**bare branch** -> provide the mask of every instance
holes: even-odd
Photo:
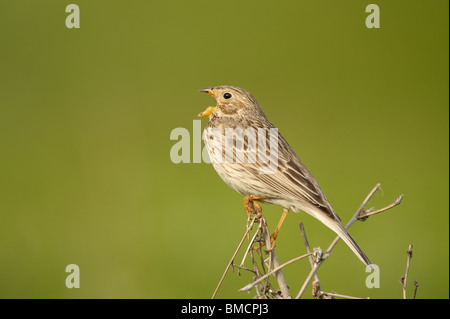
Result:
[[[255,240],[257,235],[258,235],[258,231],[256,231],[254,235],[250,241],[240,265],[241,266],[243,265],[246,258],[250,250],[253,250],[253,244]],[[261,222],[258,227],[259,230],[261,227]]]
[[[239,290],[240,292],[252,290],[254,287],[256,291],[256,298],[267,298],[288,299],[292,298],[290,294],[288,286],[282,272],[282,268],[290,264],[307,257],[311,266],[311,270],[296,297],[301,298],[306,289],[314,278],[312,295],[317,299],[323,299],[336,297],[350,299],[364,299],[357,297],[322,291],[317,271],[324,261],[330,254],[340,239],[339,235],[335,238],[324,253],[319,247],[314,248],[312,253],[308,241],[303,223],[299,225],[306,251],[305,255],[299,256],[280,265],[279,261],[275,252],[266,220],[262,215],[261,207],[256,202],[250,201],[249,206],[249,210],[245,209],[249,216],[245,233],[226,268],[212,296],[214,299],[230,267],[236,267],[240,276],[240,270],[245,270],[254,274],[252,282]],[[356,220],[365,220],[370,216],[386,211],[400,204],[404,195],[398,197],[395,202],[381,209],[375,210],[372,208],[365,210],[365,207],[376,192],[381,189],[380,184],[377,184],[368,194],[356,212],[344,228],[349,229]],[[233,262],[247,237],[248,242],[241,263],[238,265]],[[412,256],[412,246],[410,246],[411,250],[408,256],[407,269],[406,273],[402,278],[401,282],[404,288],[404,297],[406,293],[406,284],[409,268],[410,259]],[[274,289],[269,280],[272,274],[278,283],[279,290]],[[258,228],[254,234],[250,235],[250,231],[257,220]],[[414,299],[417,291],[418,283],[414,281],[415,288]],[[244,266],[245,261],[251,261],[251,266]],[[263,257],[264,254],[268,254],[268,257]],[[267,250],[263,251],[264,245]],[[251,214],[255,215],[251,219]]]
[[[401,283],[403,287],[403,299],[406,299],[406,291],[408,272],[409,274],[410,263],[412,256],[412,252],[413,254],[412,247],[414,247],[410,244],[408,249],[406,252],[408,256],[407,258],[407,262],[405,274],[403,275],[401,279]]]
[[[347,299],[367,299],[369,298],[365,298],[350,296],[344,295],[331,292],[326,292],[320,291],[320,295],[325,297],[329,296],[330,297],[335,297]]]
[[[414,282],[413,282],[415,287],[413,297],[413,299],[416,299],[416,295],[419,284],[418,282],[414,280]]]
[[[307,254],[311,254],[311,251],[308,241],[303,223],[301,222],[299,225],[302,236],[306,250]],[[314,279],[313,292],[313,296],[318,296],[316,292],[322,291],[321,290],[320,281],[318,276],[317,273],[314,273]],[[315,263],[313,259],[312,254],[308,257],[312,270],[314,267]]]
[[[313,297],[316,299],[327,299],[326,296],[321,294],[320,283],[318,280],[314,280],[312,283],[312,288],[313,286],[312,293]]]
[[[265,244],[269,252],[270,256],[270,260],[273,267],[277,269],[274,273],[276,279],[282,294],[283,298],[287,299],[291,299],[291,296],[289,292],[288,286],[284,278],[277,256],[274,249],[273,250],[272,243],[270,233],[266,222],[264,218],[265,217],[261,217],[262,231],[261,235],[265,242]]]
[[[308,276],[302,286],[299,292],[296,297],[296,299],[300,299],[307,287],[311,281],[313,276],[314,276],[326,257],[329,255],[336,245],[340,238],[341,237],[337,236],[327,249],[324,254],[325,258],[321,259],[318,263],[316,263]],[[348,223],[345,227],[348,230],[358,218],[358,217],[364,209],[368,202],[377,190],[381,189],[379,182],[369,193],[364,200],[356,212]],[[400,196],[394,203],[398,203],[395,205],[388,205],[391,206],[383,211],[396,206],[400,203],[403,196]]]
[[[214,292],[211,298],[212,299],[214,299],[216,294],[222,283],[225,276],[233,262],[239,250],[252,227],[257,217],[255,215],[251,222],[239,244],[231,259],[226,268]]]
[[[235,267],[239,269],[246,270],[255,274],[257,274],[255,270],[241,265],[233,264],[233,267]]]
[[[267,273],[263,276],[259,278],[255,281],[247,285],[239,290],[240,292],[244,292],[249,290],[251,289],[257,284],[268,277],[274,273],[278,272],[280,270],[284,267],[292,263],[307,257],[311,255],[311,253],[308,253],[301,256],[299,256],[277,267],[276,267],[269,272]]]
[[[368,218],[369,216],[377,214],[383,212],[392,208],[400,204],[402,200],[404,195],[402,194],[391,204],[381,209],[375,211],[367,212],[359,214],[357,218],[360,220],[364,220]]]

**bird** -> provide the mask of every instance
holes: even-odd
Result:
[[[213,166],[217,173],[228,186],[244,196],[244,205],[247,215],[251,207],[261,210],[258,202],[283,207],[283,212],[277,227],[271,237],[273,244],[276,239],[281,226],[290,211],[298,212],[302,211],[317,219],[337,234],[366,266],[371,265],[370,261],[363,251],[345,228],[315,178],[297,156],[291,147],[278,130],[268,119],[255,98],[247,90],[234,86],[221,85],[198,90],[214,97],[217,102],[216,106],[210,106],[197,117],[209,117],[208,121],[204,128],[203,139]],[[261,150],[256,151],[259,146]]]

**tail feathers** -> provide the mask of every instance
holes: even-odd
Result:
[[[336,233],[350,248],[361,261],[368,267],[371,263],[368,258],[361,249],[356,242],[344,227],[338,218],[337,220],[323,214],[323,212],[318,212],[311,210],[306,212],[316,218]]]
[[[330,227],[331,229],[337,233],[340,237],[350,248],[363,263],[368,267],[371,263],[367,256],[365,254],[353,238],[344,227],[340,223],[336,222],[334,222],[335,227]]]

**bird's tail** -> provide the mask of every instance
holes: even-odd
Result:
[[[328,226],[339,235],[339,236],[350,248],[363,263],[368,267],[371,263],[367,256],[365,254],[353,238],[340,222],[332,222],[333,226],[327,225]]]
[[[371,262],[353,238],[345,228],[340,221],[338,217],[336,217],[337,219],[331,218],[333,217],[326,216],[322,213],[319,213],[315,211],[309,211],[308,213],[319,220],[328,227],[336,233],[350,248],[361,261],[368,267],[371,263]]]

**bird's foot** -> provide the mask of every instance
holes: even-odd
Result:
[[[251,220],[252,218],[251,214],[253,214],[256,216],[256,220],[258,220],[262,215],[262,209],[258,202],[257,201],[258,199],[262,199],[262,197],[252,196],[254,195],[249,195],[244,198],[244,209],[247,215]]]

